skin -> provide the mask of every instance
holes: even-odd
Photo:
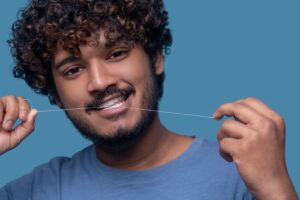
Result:
[[[298,199],[288,174],[285,161],[284,151],[285,125],[282,118],[260,101],[254,98],[248,98],[234,102],[221,105],[215,112],[213,116],[217,121],[225,116],[234,117],[234,120],[225,120],[218,131],[218,138],[220,149],[220,153],[227,161],[234,161],[241,176],[249,189],[257,199],[271,200]],[[82,107],[87,102],[91,100],[93,91],[102,90],[111,85],[117,85],[124,88],[127,84],[133,85],[137,93],[130,98],[130,105],[134,107],[140,107],[143,92],[145,92],[145,81],[150,75],[150,63],[149,58],[142,48],[137,44],[129,53],[121,54],[114,54],[115,50],[126,49],[123,45],[106,50],[104,38],[100,36],[100,45],[96,47],[90,46],[80,46],[81,56],[79,60],[67,63],[58,68],[54,66],[70,55],[65,51],[59,48],[55,53],[52,71],[57,90],[56,99],[59,106],[70,108]],[[119,152],[110,151],[98,147],[96,151],[98,159],[110,166],[118,169],[143,170],[153,168],[169,162],[175,159],[189,147],[194,139],[173,133],[165,128],[161,123],[157,115],[154,121],[147,130],[146,134],[129,147]],[[7,96],[0,98],[0,153],[4,153],[15,147],[27,136],[33,131],[36,113],[22,97]],[[141,111],[135,110],[128,110],[121,117],[110,119],[94,113],[89,115],[83,111],[77,110],[86,122],[100,132],[105,132],[109,136],[118,127],[130,127],[137,122],[141,115]],[[163,60],[160,53],[155,64],[155,74],[163,73]],[[14,129],[7,122],[11,120],[13,124],[18,118],[22,122]],[[64,73],[74,67],[71,73]]]
[[[223,116],[234,117],[236,120],[227,120],[223,122],[217,136],[220,146],[220,153],[227,161],[234,161],[237,166],[239,172],[245,183],[254,196],[258,199],[297,199],[297,195],[288,174],[285,159],[285,124],[283,118],[256,98],[248,98],[234,102],[223,104],[217,109],[213,115],[215,119],[221,119]]]
[[[150,67],[150,59],[141,46],[135,45],[133,49],[129,50],[128,46],[122,44],[109,48],[105,48],[105,38],[103,32],[100,32],[100,38],[98,47],[88,45],[80,47],[81,55],[80,59],[63,65],[59,68],[54,67],[59,63],[71,55],[68,52],[60,49],[54,54],[54,63],[52,69],[54,79],[57,89],[57,94],[56,101],[60,107],[74,108],[83,107],[85,103],[91,101],[93,98],[92,94],[96,91],[102,91],[111,86],[115,86],[123,88],[131,84],[137,92],[129,98],[130,107],[143,108],[142,103],[142,97],[147,88],[146,83],[149,81],[151,72]],[[129,147],[120,152],[111,151],[97,146],[97,156],[101,161],[110,166],[123,169],[139,170],[152,168],[166,163],[180,155],[192,143],[192,138],[180,136],[167,130],[161,123],[157,115],[156,118],[142,138]],[[105,133],[106,136],[112,137],[115,129],[121,128],[131,128],[140,119],[142,111],[133,109],[128,109],[126,113],[117,118],[109,118],[98,115],[94,112],[88,115],[82,110],[75,111],[77,116],[81,116],[82,120],[89,124],[98,133]],[[157,76],[163,72],[163,60],[160,53],[155,64],[155,72]],[[65,75],[69,70],[77,73],[72,73]]]
[[[35,109],[31,109],[30,106],[23,97],[6,96],[1,98],[0,99],[0,155],[14,148],[34,130],[34,122],[37,112]],[[20,119],[21,123],[13,129],[12,127],[17,119]]]
[[[73,108],[80,108],[84,107],[85,103],[92,101],[94,98],[92,94],[95,92],[104,90],[110,86],[115,86],[122,88],[132,84],[136,90],[136,94],[129,99],[131,106],[139,108],[143,106],[141,101],[143,92],[146,87],[144,78],[150,76],[150,64],[147,55],[141,51],[141,47],[137,46],[130,51],[128,46],[121,44],[108,49],[104,47],[105,41],[102,33],[100,36],[100,45],[96,47],[86,46],[80,46],[81,58],[75,61],[66,64],[57,69],[54,66],[70,56],[69,52],[62,50],[58,50],[54,56],[54,63],[52,70],[55,83],[57,87],[57,96],[56,101],[60,107]],[[101,116],[93,112],[89,115],[86,114],[84,110],[74,111],[92,126],[92,127],[100,132],[107,133],[106,136],[111,136],[112,132],[119,127],[132,127],[141,116],[141,112],[137,112],[136,110],[128,110],[125,114],[116,119]],[[163,64],[157,63],[156,74],[162,73]],[[63,73],[69,73],[67,75]]]

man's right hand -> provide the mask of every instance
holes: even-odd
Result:
[[[9,96],[0,97],[0,155],[14,148],[26,137],[34,130],[34,121],[37,114],[36,110],[31,108],[27,101],[23,97]],[[13,126],[18,118],[22,122],[13,128]]]

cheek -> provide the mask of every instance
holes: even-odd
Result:
[[[77,80],[75,81],[64,81],[58,78],[54,80],[55,82],[58,96],[61,103],[64,107],[80,107],[84,101],[84,97],[86,92],[86,88],[84,82],[82,81]]]
[[[136,86],[143,84],[146,80],[150,78],[151,74],[150,63],[149,65],[148,59],[147,59],[143,57],[138,58],[140,59],[136,58],[127,62],[124,62],[121,67],[119,67],[117,72],[118,76],[119,77],[123,77],[123,81],[124,80]]]

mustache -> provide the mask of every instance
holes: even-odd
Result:
[[[93,94],[94,95],[94,99],[90,102],[85,104],[85,110],[88,114],[93,110],[97,110],[98,107],[104,102],[103,100],[108,96],[122,96],[126,97],[123,99],[127,99],[128,96],[135,93],[135,90],[133,86],[128,86],[125,88],[119,88],[115,86],[110,86],[112,87],[109,87],[103,91],[98,91]]]

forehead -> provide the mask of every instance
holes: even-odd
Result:
[[[83,43],[78,45],[78,52],[75,54],[71,51],[67,49],[60,45],[57,45],[57,47],[53,54],[52,65],[53,66],[55,66],[55,63],[59,62],[64,59],[71,56],[81,58],[79,57],[84,57],[89,55],[95,53],[95,51],[100,54],[106,54],[104,53],[112,48],[114,48],[120,46],[126,46],[129,48],[133,48],[135,44],[135,42],[130,42],[122,40],[118,42],[111,43],[111,42],[107,40],[105,30],[100,30],[100,31],[93,33],[90,37],[86,38],[85,38]]]
[[[75,45],[72,44],[72,46],[78,46],[79,49],[83,47],[91,47],[105,49],[121,44],[125,45],[126,43],[128,46],[132,46],[136,43],[141,43],[133,40],[133,39],[122,37],[121,33],[115,32],[112,33],[107,30],[103,28],[98,31],[93,33],[90,37],[84,38],[80,38],[81,42],[74,42]],[[67,51],[71,52],[66,48],[64,48],[64,43],[68,43],[70,41],[64,41],[64,40],[61,42],[57,42],[56,48],[54,52],[54,56],[57,52],[63,51]]]
[[[78,55],[75,54],[75,56],[77,56],[79,57],[81,53],[88,49],[92,49],[90,48],[96,49],[102,51],[106,50],[108,46],[108,42],[105,36],[105,32],[104,30],[100,30],[100,31],[93,33],[90,37],[86,38],[83,38],[83,42],[80,44],[79,42],[78,46],[74,47],[78,50],[79,50]],[[53,54],[53,61],[54,61],[58,60],[67,56],[74,55],[71,49],[68,49],[66,48],[58,42],[55,50]]]
[[[92,35],[88,37],[84,38],[84,37],[79,39],[81,40],[80,42],[74,41],[72,41],[72,47],[74,46],[80,48],[84,46],[96,47],[105,48],[107,45],[107,40],[105,36],[105,31],[103,30],[99,30],[99,31],[92,33]],[[70,42],[69,37],[68,40],[59,40],[56,45],[56,48],[54,52],[54,55],[58,53],[58,52],[65,51],[70,52],[72,51],[68,49],[69,47],[68,43]]]

